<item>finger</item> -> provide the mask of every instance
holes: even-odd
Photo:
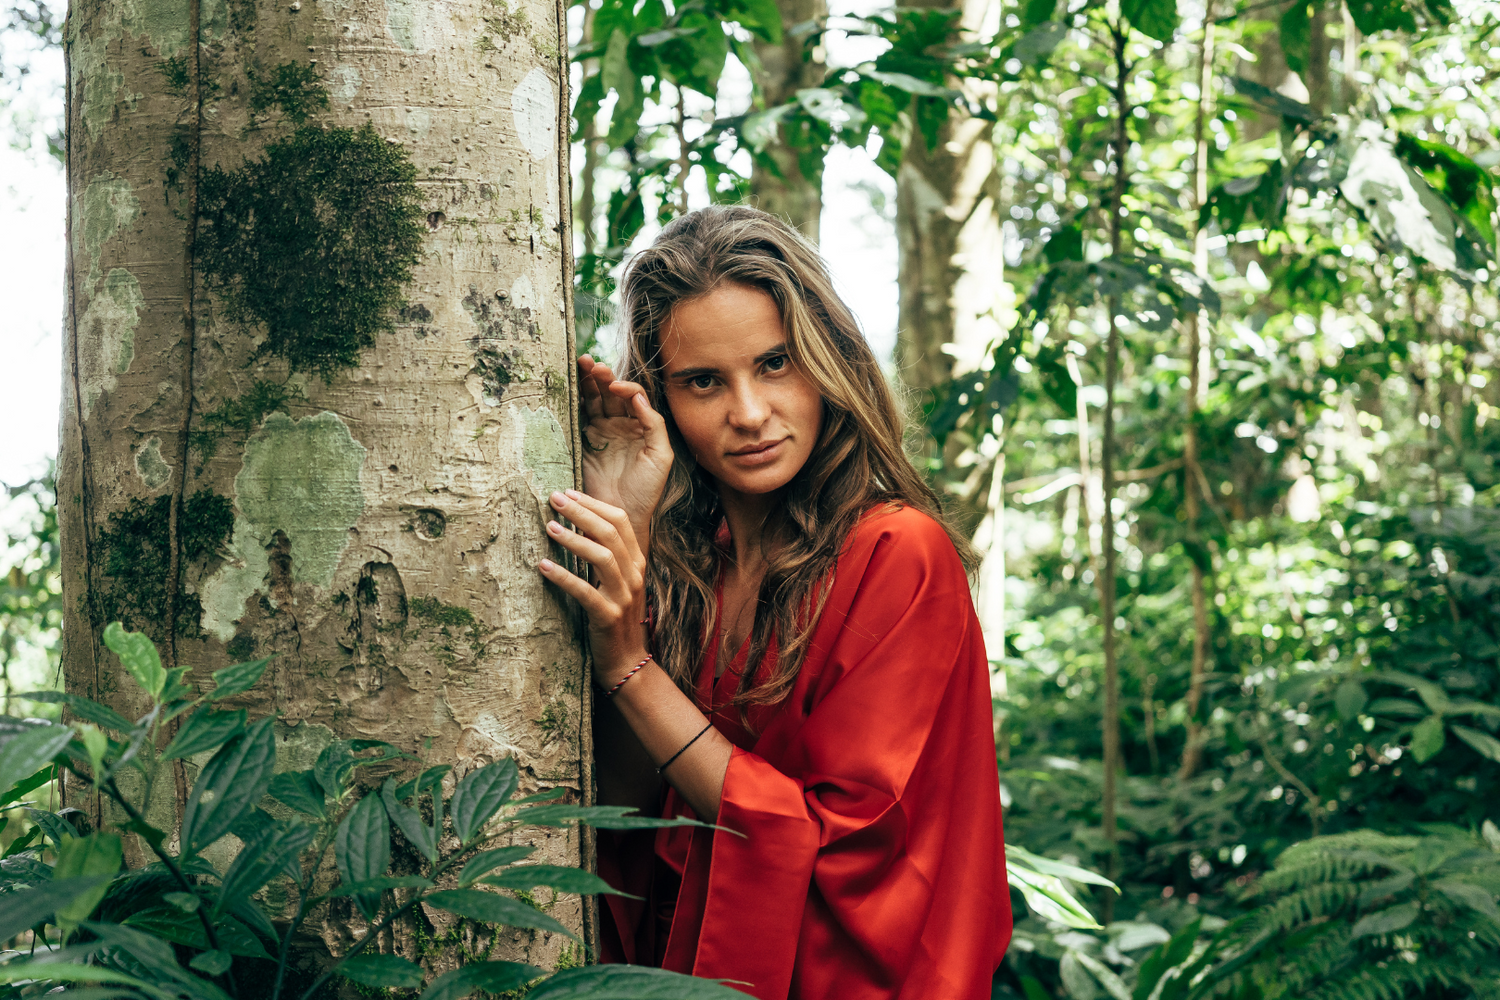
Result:
[[[547,526],[548,533],[554,541],[586,562],[601,574],[601,584],[615,582],[613,578],[619,575],[617,558],[610,549],[585,535],[569,531],[556,521],[548,521]]]
[[[577,601],[592,618],[606,618],[612,609],[611,603],[598,590],[582,579],[560,565],[551,560],[544,559],[537,566],[544,577]]]
[[[608,391],[627,401],[634,395],[644,393],[644,387],[634,381],[616,380],[609,384]]]
[[[587,536],[612,551],[618,560],[620,566],[635,565],[640,556],[640,550],[627,516],[623,510],[579,491],[568,490],[563,494],[553,493],[553,504]]]
[[[664,417],[652,407],[645,393],[641,392],[632,397],[630,401],[634,414],[644,428],[647,450],[667,454],[671,452],[671,445]]]

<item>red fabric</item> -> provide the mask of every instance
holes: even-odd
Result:
[[[699,695],[717,729],[736,745],[726,775],[718,824],[737,833],[686,828],[600,838],[600,873],[616,887],[648,897],[641,902],[605,897],[603,957],[731,981],[761,1000],[984,1000],[1010,937],[1011,915],[1005,869],[987,662],[963,567],[941,526],[914,509],[883,508],[864,518],[845,546],[808,656],[791,693],[781,704],[752,710],[753,735],[730,705],[744,654],[716,681],[710,655],[700,668]],[[669,790],[663,815],[692,814]]]

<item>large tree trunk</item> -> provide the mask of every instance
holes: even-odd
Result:
[[[583,796],[589,787],[588,692],[575,617],[533,568],[546,553],[547,493],[577,483],[566,158],[566,43],[561,5],[549,0],[301,0],[167,0],[151,3],[75,0],[67,25],[70,249],[60,464],[66,617],[63,662],[67,687],[134,715],[140,708],[99,636],[111,619],[146,632],[195,679],[237,660],[275,656],[265,679],[239,706],[280,716],[279,768],[305,768],[336,738],[382,739],[462,774],[482,762],[513,754],[528,785]],[[507,956],[549,965],[562,942],[528,934],[505,935]],[[577,832],[539,834],[540,858],[567,865],[581,861]],[[572,898],[552,910],[572,928],[589,923]],[[152,817],[171,826],[174,790],[166,783]],[[330,918],[322,937],[334,949],[348,932]],[[195,774],[190,763],[177,781],[177,806]]]
[[[763,210],[784,219],[814,242],[818,241],[822,203],[822,161],[821,148],[800,156],[797,135],[787,134],[784,141],[771,144],[763,153],[768,162],[755,164],[749,185],[753,202]],[[820,48],[808,45],[809,31],[796,29],[814,22],[820,26],[828,16],[827,0],[777,0],[783,27],[783,42],[778,46],[756,40],[754,49],[760,64],[755,78],[767,108],[793,101],[798,90],[823,85],[826,69]],[[786,129],[795,129],[796,125],[782,125]]]
[[[993,124],[951,109],[931,149],[915,126],[910,129],[897,175],[897,232],[899,252],[899,321],[896,354],[902,378],[914,389],[929,390],[954,374],[954,356],[944,351],[948,344],[974,368],[985,346],[1003,332],[995,320],[1004,260],[999,214],[999,174],[992,142]],[[995,0],[964,0],[958,27],[963,33],[978,33]],[[962,80],[974,99],[985,100],[992,85]],[[917,0],[911,7],[950,9],[949,0]]]

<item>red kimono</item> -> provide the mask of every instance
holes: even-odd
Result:
[[[599,873],[618,888],[646,898],[604,897],[602,956],[606,961],[654,964],[679,972],[732,981],[759,1000],[986,1000],[1011,933],[987,658],[962,564],[942,527],[917,510],[887,507],[866,515],[845,544],[809,653],[786,700],[751,710],[752,733],[731,705],[745,652],[715,680],[712,654],[701,660],[698,697],[717,729],[736,745],[726,773],[718,824],[741,834],[686,827],[600,837]],[[684,802],[669,789],[663,815],[692,814]]]

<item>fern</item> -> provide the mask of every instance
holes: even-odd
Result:
[[[1227,929],[1216,942],[1224,959],[1195,983],[1190,1000],[1470,1000],[1500,1000],[1500,908],[1495,903],[1500,884],[1500,854],[1467,832],[1451,827],[1435,827],[1422,837],[1391,837],[1367,830],[1309,840],[1286,850],[1250,894],[1262,905]]]

